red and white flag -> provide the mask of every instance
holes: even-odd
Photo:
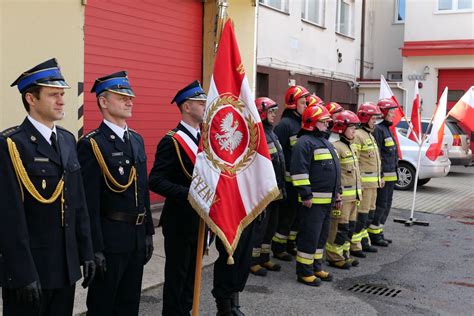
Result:
[[[390,128],[394,138],[397,145],[397,149],[399,158],[402,159],[402,155],[400,147],[400,145],[396,131],[396,125],[401,121],[404,116],[403,110],[402,109],[399,103],[385,79],[383,75],[381,75],[380,91],[379,95],[379,99],[385,99],[383,98],[392,99],[398,106],[397,110],[395,111],[395,115],[392,122],[393,122],[392,126]]]
[[[218,48],[206,104],[201,141],[198,151],[188,198],[191,204],[210,228],[222,241],[229,255],[228,263],[233,264],[232,255],[237,246],[242,231],[272,201],[279,195],[277,184],[263,128],[248,81],[237,44],[231,20],[228,20],[224,27]]]
[[[471,86],[468,90],[463,96],[454,106],[450,111],[449,115],[455,118],[459,121],[470,130],[474,132],[474,86]]]
[[[420,143],[421,137],[421,119],[420,104],[420,100],[418,84],[418,80],[415,81],[414,93],[414,97],[411,115],[411,122],[412,126],[411,131],[408,138],[416,142]]]
[[[436,160],[440,153],[442,149],[443,144],[445,123],[447,107],[447,99],[448,89],[447,86],[441,96],[432,121],[432,128],[428,139],[429,147],[425,155],[432,161]]]

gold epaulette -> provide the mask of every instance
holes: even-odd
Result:
[[[172,130],[168,131],[166,134],[167,136],[171,136],[172,137],[176,132]]]
[[[8,137],[14,133],[19,130],[20,126],[16,126],[9,128],[5,130],[2,132],[2,136],[7,137]]]

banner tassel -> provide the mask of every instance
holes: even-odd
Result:
[[[229,255],[228,259],[227,260],[227,265],[233,265],[235,263],[233,258],[232,255]]]

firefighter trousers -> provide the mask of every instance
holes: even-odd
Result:
[[[351,238],[353,230],[351,232],[350,222],[355,223],[357,216],[357,201],[350,202],[348,201],[343,203],[341,210],[335,209],[331,210],[329,233],[326,245],[326,256],[327,260],[333,262],[344,261],[350,257],[349,253]]]
[[[385,223],[387,219],[391,208],[394,188],[396,181],[385,182],[385,187],[377,189],[376,209],[374,215],[374,217],[368,229],[368,232],[375,235],[383,233],[383,228]]]
[[[260,215],[260,219],[258,218],[254,220],[253,246],[252,253],[252,266],[264,263],[270,261],[270,250],[272,238],[275,232],[278,220],[279,201],[276,201],[269,204],[264,212]]]
[[[321,260],[323,256],[324,247],[328,238],[330,219],[330,213],[332,208],[331,204],[314,204],[309,208],[301,206],[299,216],[300,216],[299,227],[297,242],[296,271],[297,275],[304,277],[314,275],[314,272],[318,272],[321,271]]]
[[[278,220],[276,230],[274,235],[272,239],[272,251],[275,253],[281,253],[287,251],[287,246],[288,240],[293,241],[296,239],[296,231],[291,229],[297,217],[297,213],[299,206],[298,200],[298,196],[297,192],[293,186],[289,181],[285,183],[286,186],[287,198],[281,202],[278,213]]]
[[[362,251],[362,240],[366,240],[365,242],[370,246],[370,240],[368,235],[367,228],[370,225],[371,221],[370,219],[373,214],[376,207],[377,188],[362,188],[362,194],[361,199],[359,205],[357,209],[357,219],[355,223],[354,231],[351,238],[351,242],[350,251]]]

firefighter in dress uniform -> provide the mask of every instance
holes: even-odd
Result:
[[[298,193],[298,200],[301,202],[299,228],[297,243],[296,270],[298,282],[312,286],[319,286],[322,281],[332,281],[332,275],[322,269],[322,263],[323,251],[328,237],[330,213],[334,205],[337,209],[341,209],[341,195],[339,159],[333,146],[325,137],[328,122],[331,118],[326,108],[321,106],[312,106],[305,109],[302,118],[302,127],[298,135],[298,140],[293,149],[291,165],[291,178],[294,186]]]
[[[357,220],[355,224],[354,232],[351,239],[351,255],[365,259],[366,255],[364,252],[376,253],[377,249],[371,245],[367,229],[375,210],[375,205],[377,194],[377,189],[383,186],[384,182],[381,176],[381,163],[380,156],[377,144],[372,134],[377,121],[381,115],[379,108],[373,103],[367,102],[360,105],[357,114],[361,124],[361,128],[357,129],[353,145],[356,151],[360,170],[362,186],[362,196],[358,208]]]
[[[285,98],[285,108],[280,121],[274,129],[275,134],[276,134],[283,149],[286,171],[285,176],[287,197],[280,205],[277,228],[275,234],[272,239],[272,251],[275,258],[285,261],[292,261],[292,255],[296,255],[296,238],[297,212],[298,208],[297,193],[293,187],[289,171],[290,167],[293,147],[296,143],[297,139],[297,135],[301,127],[301,116],[307,105],[306,98],[309,94],[308,90],[301,86],[293,86],[288,89]]]
[[[99,126],[78,141],[78,150],[91,225],[95,261],[97,265],[97,276],[88,291],[87,300],[88,315],[113,315],[117,314],[138,315],[144,266],[151,258],[153,251],[153,237],[154,231],[150,208],[146,164],[146,157],[143,138],[135,131],[128,127],[126,120],[131,118],[134,94],[125,71],[121,71],[96,79],[91,91],[96,94],[97,104],[104,119]]]
[[[358,261],[350,258],[350,242],[354,229],[357,216],[357,206],[361,197],[361,189],[360,174],[358,162],[352,143],[354,139],[357,128],[360,122],[356,114],[350,111],[344,110],[333,115],[333,125],[332,132],[338,134],[340,139],[332,143],[338,155],[341,171],[342,203],[342,208],[338,209],[333,209],[331,213],[331,221],[328,240],[326,247],[326,259],[330,265],[342,269],[348,269],[352,266],[358,266]]]
[[[253,275],[265,276],[268,271],[280,271],[281,266],[270,261],[271,242],[272,238],[275,232],[278,221],[278,212],[280,200],[286,198],[286,192],[284,176],[285,176],[285,163],[283,151],[276,135],[273,131],[273,127],[278,109],[278,104],[270,98],[262,97],[256,100],[256,106],[262,121],[269,151],[271,158],[280,194],[276,200],[270,203],[257,221],[254,226],[254,241],[252,253],[252,264],[250,271]]]
[[[369,234],[372,244],[379,246],[386,247],[393,241],[384,237],[384,225],[388,217],[391,208],[394,188],[397,178],[398,154],[397,145],[390,130],[395,113],[398,106],[392,99],[380,99],[377,104],[383,116],[383,121],[377,124],[373,134],[378,144],[381,158],[383,178],[385,183],[384,187],[378,189],[377,193],[376,208],[373,219],[368,229]]]
[[[3,197],[0,206],[0,284],[2,291],[4,315],[72,315],[74,302],[75,284],[81,277],[80,265],[82,264],[84,276],[83,287],[87,287],[93,279],[95,271],[89,220],[74,135],[54,123],[64,117],[64,89],[69,88],[62,75],[55,59],[50,59],[22,73],[12,86],[17,85],[22,97],[23,104],[28,114],[21,125],[8,129],[0,134],[0,191]]]
[[[177,103],[182,118],[177,127],[170,131],[162,138],[157,146],[154,164],[149,177],[149,190],[166,197],[160,220],[164,241],[166,259],[165,266],[165,280],[163,290],[163,315],[189,315],[192,308],[199,222],[199,216],[188,202],[188,194],[200,137],[200,125],[203,120],[207,96],[198,81],[194,81],[179,91],[170,103]]]

